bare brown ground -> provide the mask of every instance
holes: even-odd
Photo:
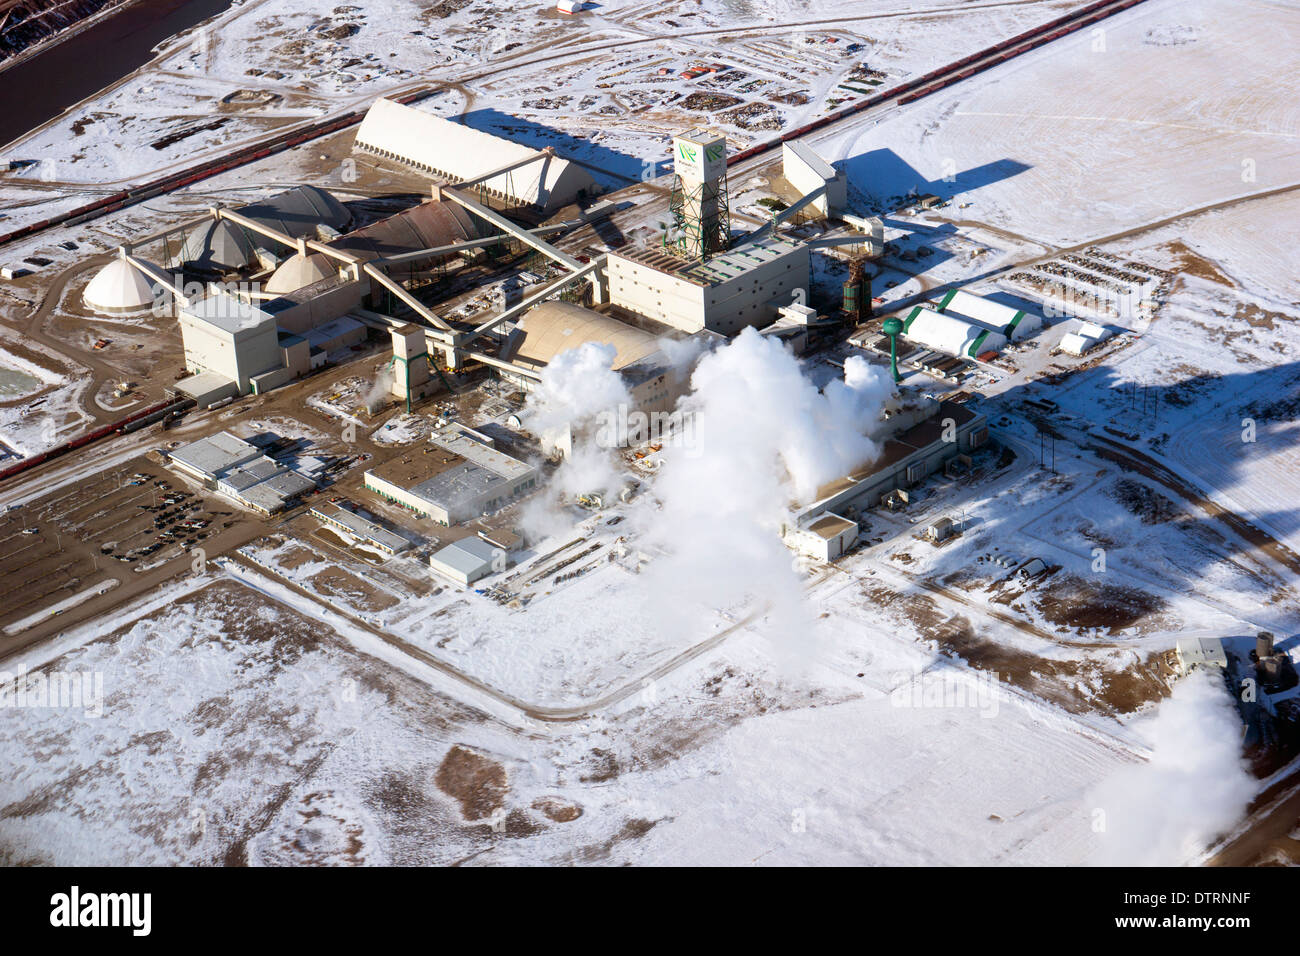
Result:
[[[343,568],[333,567],[320,571],[310,579],[310,583],[323,593],[342,598],[355,609],[367,611],[378,611],[390,608],[399,603],[397,598],[390,593],[374,587]]]
[[[902,595],[874,582],[863,584],[863,594],[879,605],[902,611],[922,635],[937,642],[946,654],[960,658],[974,668],[996,674],[999,679],[1074,713],[1130,713],[1169,694],[1165,678],[1169,668],[1163,655],[1151,655],[1139,663],[1118,669],[1108,668],[1101,659],[1054,661],[992,640],[979,634],[965,615],[947,615],[929,595]]]
[[[458,744],[451,747],[436,772],[435,783],[441,791],[459,802],[464,819],[473,821],[485,819],[504,807],[509,790],[506,771],[502,764],[479,752]]]
[[[1236,288],[1236,283],[1219,269],[1216,264],[1194,252],[1180,240],[1172,240],[1161,247],[1172,254],[1178,260],[1177,271],[1216,283],[1231,288]]]

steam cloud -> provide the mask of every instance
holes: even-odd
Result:
[[[700,358],[691,379],[691,392],[678,403],[678,411],[689,417],[691,442],[664,442],[664,466],[646,499],[627,516],[641,544],[663,556],[647,566],[644,599],[655,604],[654,617],[666,628],[698,630],[703,608],[767,609],[782,629],[810,633],[792,557],[780,538],[780,528],[789,522],[792,502],[812,500],[818,487],[870,461],[879,450],[866,435],[894,390],[888,372],[856,356],[846,361],[843,380],[834,380],[819,392],[786,345],[750,329]],[[544,371],[542,381],[532,395],[524,421],[534,433],[544,436],[590,420],[630,398],[619,374],[610,371],[613,349],[589,343],[559,355]],[[577,433],[572,451],[552,483],[565,496],[595,490],[615,490],[626,479],[619,457]],[[539,505],[526,510],[524,520],[533,531],[558,532],[561,517]],[[698,357],[699,347],[664,349],[669,360],[686,366]]]
[[[691,379],[692,390],[678,406],[693,419],[696,449],[674,448],[665,451],[666,464],[653,489],[663,509],[642,517],[643,533],[671,556],[649,567],[656,594],[673,594],[672,610],[684,617],[700,606],[751,606],[766,601],[780,630],[810,633],[791,554],[778,537],[782,525],[789,522],[791,500],[809,501],[819,487],[874,458],[878,450],[865,433],[894,389],[888,373],[855,356],[846,363],[844,380],[832,381],[821,393],[805,375],[793,354],[780,341],[747,328],[728,344],[702,357]]]
[[[1148,763],[1125,768],[1099,786],[1091,796],[1092,806],[1104,812],[1106,825],[1096,862],[1105,865],[1179,865],[1189,861],[1241,818],[1256,789],[1240,755],[1241,728],[1236,709],[1220,679],[1206,672],[1193,672],[1176,685],[1170,698],[1166,699],[1144,729],[1153,751]]]

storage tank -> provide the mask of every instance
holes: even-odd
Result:
[[[140,312],[151,309],[155,302],[155,284],[122,257],[113,259],[98,272],[87,285],[83,293],[83,300],[88,309],[97,312],[116,315]]]

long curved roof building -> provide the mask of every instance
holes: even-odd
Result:
[[[354,144],[359,150],[394,161],[453,184],[473,179],[517,161],[540,156],[536,161],[487,179],[480,185],[497,198],[549,211],[573,202],[582,195],[595,195],[596,183],[584,169],[569,161],[402,104],[382,98],[374,102],[359,127]]]
[[[334,248],[352,254],[365,261],[463,242],[479,237],[474,217],[453,203],[430,200],[350,233],[329,244]],[[455,253],[448,253],[444,258],[450,258]]]
[[[988,351],[997,351],[1006,345],[1006,337],[1001,333],[950,313],[941,313],[919,306],[911,311],[903,323],[903,334],[912,342],[956,356],[974,358]]]
[[[611,368],[618,371],[659,351],[658,339],[650,333],[621,321],[583,307],[562,301],[551,300],[541,303],[525,314],[520,324],[524,337],[517,350],[517,360],[527,364],[539,365],[548,364],[560,354],[589,342],[611,345],[617,351]]]

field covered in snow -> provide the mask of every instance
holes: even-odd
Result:
[[[815,141],[849,170],[856,195],[884,200],[916,187],[954,199],[943,211],[889,219],[891,242],[927,242],[938,252],[895,297],[951,282],[986,291],[1015,263],[1090,243],[1176,273],[1153,320],[1090,360],[1047,355],[1068,323],[1052,322],[1018,369],[999,368],[969,406],[988,417],[993,440],[962,477],[929,479],[904,511],[865,514],[860,547],[832,565],[793,559],[776,534],[795,497],[845,473],[871,443],[848,427],[883,402],[881,363],[804,363],[751,334],[708,356],[686,407],[700,419],[705,455],[672,454],[633,498],[592,514],[540,494],[518,516],[535,533],[520,565],[464,591],[428,572],[420,556],[447,532],[412,518],[417,548],[392,560],[354,547],[300,515],[193,577],[1,663],[0,862],[17,863],[381,864],[556,863],[987,865],[1193,862],[1239,821],[1257,788],[1237,754],[1239,722],[1224,687],[1172,674],[1169,654],[1178,638],[1300,634],[1295,569],[1209,508],[1228,508],[1299,552],[1300,287],[1294,272],[1300,199],[1282,189],[1300,181],[1300,111],[1285,83],[1300,7],[1257,0],[1150,0],[1089,35],[1086,31],[872,122]],[[156,68],[68,116],[27,144],[38,154],[86,142],[68,179],[131,178],[286,123],[436,79],[457,85],[422,105],[577,156],[616,183],[657,158],[694,92],[720,97],[691,115],[724,126],[736,145],[770,133],[727,120],[768,114],[783,129],[817,116],[859,59],[892,78],[915,74],[1055,15],[1070,4],[969,5],[711,0],[646,7],[614,1],[570,21],[539,5],[491,25],[476,0],[387,8],[248,0],[203,34],[177,44]],[[17,671],[99,675],[103,709],[12,706]],[[209,120],[220,98],[242,87],[277,96],[228,103],[231,122],[154,151],[145,137]],[[557,487],[617,492],[629,468],[578,461],[558,470]],[[722,60],[747,76],[713,89],[657,74],[697,59]],[[333,437],[280,412],[241,419],[234,429]],[[1114,453],[1138,450],[1205,497],[1179,494]],[[1042,419],[1024,401],[1054,400],[1054,473],[1040,464]],[[18,395],[0,414],[0,430],[17,446],[33,426]],[[99,224],[101,242],[147,230],[148,209]],[[922,539],[924,528],[947,515],[962,531],[941,546]],[[398,418],[376,445],[406,444],[419,434]],[[1013,570],[1033,557],[1046,564],[1041,576]],[[942,387],[909,371],[916,392]],[[210,190],[237,196],[233,175]],[[203,202],[191,193],[158,206]]]
[[[1254,0],[1150,0],[1130,10],[919,102],[864,130],[826,136],[825,149],[866,192],[883,197],[916,188],[974,204],[958,218],[974,219],[1035,239],[1072,246],[1223,201],[1300,183],[1300,105],[1280,77],[1300,71],[1300,54],[1293,40],[1300,23],[1300,8]]]

